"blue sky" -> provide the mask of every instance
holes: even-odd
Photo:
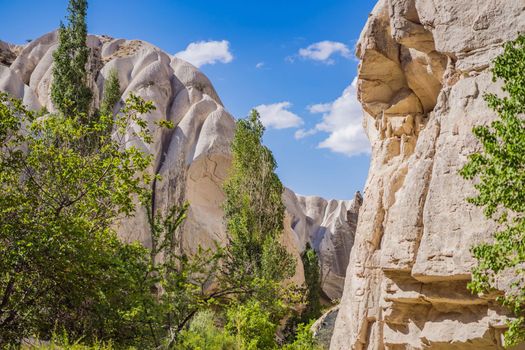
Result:
[[[363,189],[369,166],[368,146],[360,127],[361,113],[355,98],[355,90],[351,85],[356,73],[358,63],[354,56],[354,45],[376,0],[261,0],[257,1],[165,0],[90,0],[88,12],[88,29],[90,33],[148,41],[169,53],[192,59],[211,80],[227,109],[237,118],[246,116],[250,109],[257,106],[268,126],[264,141],[272,150],[279,164],[278,173],[284,184],[300,194],[319,195],[329,198],[351,199],[355,191]],[[0,40],[21,44],[27,39],[33,39],[56,28],[66,12],[67,0],[0,0]]]

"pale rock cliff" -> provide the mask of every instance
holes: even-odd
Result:
[[[89,36],[88,44],[92,49],[90,60],[91,84],[94,91],[94,106],[98,105],[103,92],[105,79],[113,68],[118,72],[122,96],[121,103],[131,92],[155,103],[156,110],[145,117],[151,122],[164,119],[172,121],[176,127],[172,130],[160,129],[150,123],[155,140],[150,146],[135,140],[130,141],[155,157],[152,172],[160,174],[163,179],[154,184],[154,207],[160,210],[184,201],[190,202],[190,210],[180,234],[179,250],[193,252],[198,246],[213,247],[215,242],[225,243],[227,238],[222,217],[221,205],[224,199],[221,184],[227,175],[231,159],[230,144],[234,131],[234,120],[226,110],[208,78],[190,64],[164,52],[149,43],[137,40],[115,39],[103,36]],[[323,271],[323,288],[326,299],[337,299],[341,297],[345,272],[357,220],[357,214],[361,202],[359,196],[353,201],[328,201],[318,197],[301,197],[286,189],[283,198],[287,205],[287,212],[282,242],[297,259],[297,272],[294,280],[300,284],[304,278],[300,255],[308,241],[318,251]],[[51,32],[21,47],[0,41],[0,90],[22,99],[25,104],[35,110],[45,107],[50,111],[54,110],[49,96],[52,73],[52,54],[57,45],[57,32]],[[123,239],[131,241],[138,240],[147,245],[151,243],[144,209],[138,208],[135,216],[119,223],[119,231]]]
[[[287,189],[283,197],[291,223],[291,228],[299,239],[300,248],[302,252],[308,242],[318,254],[321,267],[323,298],[327,302],[340,299],[342,295],[346,269],[353,244],[358,215],[362,200],[361,194],[357,192],[353,200],[328,200],[314,196],[304,196],[298,195]]]
[[[373,145],[372,161],[347,272],[343,296],[331,344],[333,350],[362,349],[501,349],[501,336],[505,327],[505,313],[493,299],[473,296],[466,288],[474,262],[469,252],[471,246],[489,238],[495,224],[484,219],[481,210],[467,203],[464,198],[476,194],[471,183],[462,179],[458,173],[470,153],[479,147],[471,132],[473,125],[487,123],[495,117],[483,100],[483,93],[500,91],[498,85],[491,82],[490,61],[502,51],[502,44],[525,31],[525,0],[380,0],[371,14],[357,44],[357,54],[361,61],[358,76],[358,95],[364,110],[364,126]]]

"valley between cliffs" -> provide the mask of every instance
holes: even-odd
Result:
[[[301,196],[288,189],[282,194],[287,210],[282,241],[298,262],[294,281],[300,284],[305,281],[300,255],[309,243],[317,252],[321,262],[323,301],[341,299],[331,343],[331,350],[432,349],[501,349],[507,315],[493,298],[473,296],[466,288],[474,262],[469,252],[472,245],[489,239],[495,225],[483,217],[481,210],[464,201],[475,192],[472,185],[457,174],[471,152],[479,147],[471,131],[474,125],[490,122],[494,117],[483,99],[484,92],[499,92],[499,85],[491,82],[490,63],[501,51],[503,43],[525,32],[525,1],[518,0],[379,0],[369,17],[357,46],[357,56],[361,61],[357,78],[358,96],[364,111],[363,125],[372,144],[372,158],[365,191],[351,200],[329,200],[313,196]],[[193,253],[199,245],[212,248],[215,241],[222,244],[228,242],[221,207],[224,197],[221,184],[227,176],[231,160],[230,146],[236,121],[227,111],[208,78],[192,65],[144,41],[119,39],[102,36],[89,36],[91,86],[95,93],[94,105],[98,106],[109,71],[117,70],[121,88],[121,103],[132,92],[155,104],[156,110],[146,116],[155,139],[151,145],[135,144],[155,158],[151,171],[163,177],[154,184],[154,208],[164,208],[186,201],[190,203],[188,218],[178,232],[179,251]],[[29,108],[53,110],[50,98],[52,54],[57,45],[57,32],[51,32],[21,47],[0,41],[0,89],[22,100]],[[151,244],[145,212],[139,209],[133,217],[121,220],[117,226],[123,240]],[[174,122],[173,130],[158,129],[153,122],[164,119]]]
[[[156,109],[145,117],[154,136],[153,144],[148,145],[129,139],[140,149],[154,157],[151,172],[162,175],[162,180],[154,183],[154,208],[165,208],[188,201],[190,205],[188,216],[178,234],[179,251],[190,253],[195,252],[199,246],[212,249],[215,243],[226,244],[227,238],[221,206],[224,200],[221,184],[227,176],[231,160],[230,144],[234,135],[235,120],[226,110],[208,78],[192,65],[144,41],[119,39],[90,35],[87,40],[92,53],[89,61],[91,86],[94,93],[94,107],[98,106],[102,97],[106,80],[112,70],[118,73],[121,89],[121,98],[116,111],[131,92],[154,103]],[[287,208],[284,233],[281,238],[284,245],[296,257],[297,267],[293,281],[300,285],[305,281],[300,255],[308,243],[316,250],[321,264],[323,300],[328,303],[342,296],[345,275],[362,198],[359,194],[352,200],[327,200],[319,197],[298,195],[288,189],[282,195]],[[50,32],[22,47],[0,41],[0,90],[21,99],[30,109],[54,111],[50,96],[53,60],[52,55],[57,46],[57,32]],[[120,221],[116,226],[121,238],[126,241],[141,241],[146,247],[152,244],[144,208],[137,208],[135,215]],[[174,123],[175,129],[159,129],[153,122],[166,119]]]

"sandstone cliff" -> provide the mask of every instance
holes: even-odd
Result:
[[[208,78],[190,64],[166,53],[151,44],[137,40],[115,39],[103,36],[89,36],[88,44],[92,49],[90,67],[95,107],[102,96],[105,80],[111,70],[116,69],[120,80],[122,97],[121,102],[132,92],[155,103],[156,110],[145,117],[151,122],[163,119],[171,120],[176,127],[172,130],[159,130],[151,123],[154,139],[152,145],[136,144],[140,148],[154,156],[153,172],[161,174],[163,180],[154,184],[154,206],[161,209],[186,200],[190,203],[190,210],[180,234],[180,249],[186,252],[193,252],[199,246],[212,247],[214,241],[225,243],[227,239],[223,223],[221,206],[224,196],[220,185],[226,177],[231,159],[229,146],[234,133],[234,120],[226,110]],[[300,255],[308,241],[318,251],[324,274],[323,287],[326,299],[337,299],[341,297],[345,272],[357,220],[357,213],[361,202],[359,196],[353,201],[328,201],[318,197],[304,197],[287,190],[283,196],[288,208],[282,241],[296,257],[298,264],[295,282],[302,283],[304,279]],[[0,91],[5,91],[23,100],[26,105],[33,109],[45,107],[50,111],[54,110],[49,95],[51,79],[52,54],[57,44],[56,31],[41,37],[22,47],[0,41]],[[119,223],[119,230],[124,240],[138,240],[146,245],[150,244],[145,211],[139,208],[135,216]]]
[[[459,177],[457,173],[470,153],[479,146],[470,131],[474,125],[489,122],[494,116],[483,100],[483,93],[499,91],[497,84],[492,83],[489,68],[491,60],[500,53],[502,44],[525,31],[525,2],[521,0],[380,0],[370,16],[357,46],[357,54],[361,61],[358,76],[358,94],[364,110],[364,126],[373,145],[372,161],[347,272],[343,297],[330,349],[501,349],[505,313],[492,298],[475,298],[466,288],[474,262],[468,250],[471,246],[490,237],[495,225],[484,218],[480,210],[466,203],[465,198],[475,193],[471,184]]]

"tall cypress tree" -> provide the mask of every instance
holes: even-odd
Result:
[[[68,6],[67,27],[61,22],[59,30],[59,41],[57,50],[53,54],[54,61],[53,74],[53,81],[51,89],[51,95],[52,101],[55,107],[66,116],[71,116],[77,114],[82,114],[87,118],[92,98],[92,93],[87,83],[88,78],[87,67],[90,51],[86,44],[87,36],[86,14],[87,12],[87,0],[70,0]]]
[[[238,120],[232,145],[232,166],[229,178],[224,185],[224,189],[226,197],[224,208],[226,225],[230,236],[230,243],[227,249],[226,274],[231,285],[240,287],[247,290],[251,289],[255,280],[273,283],[278,283],[292,276],[295,271],[295,263],[293,258],[279,242],[279,238],[283,231],[284,205],[281,198],[284,188],[275,171],[277,165],[270,150],[262,144],[264,129],[257,111],[253,110],[249,118]],[[254,288],[261,290],[261,285]]]
[[[317,254],[308,242],[305,249],[301,256],[304,268],[305,282],[307,295],[306,296],[306,307],[301,316],[303,321],[308,322],[312,319],[318,318],[321,314],[321,305],[320,301],[321,287],[321,279],[319,261]]]

